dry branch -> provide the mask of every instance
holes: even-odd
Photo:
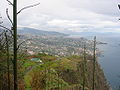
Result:
[[[37,3],[37,4],[32,5],[24,7],[25,8],[20,9],[17,13],[18,14],[22,12],[23,10],[36,6],[40,4],[41,3]]]
[[[120,10],[120,5],[118,5],[118,6]]]
[[[8,11],[8,7],[6,10],[6,14],[8,19],[12,25],[13,27],[13,23],[10,17]]]
[[[10,29],[2,25],[0,25],[0,27],[1,27],[7,30],[11,30]]]
[[[13,3],[11,1],[7,0],[7,2],[10,3],[8,4],[13,6]]]
[[[18,46],[17,50],[19,50],[19,49],[21,45],[29,40],[30,40],[32,39],[29,39],[22,41]]]
[[[2,26],[2,28],[7,30],[10,31],[10,32],[13,37],[13,33],[12,30],[2,25],[0,25],[1,28]]]

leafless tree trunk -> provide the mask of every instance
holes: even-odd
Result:
[[[84,45],[84,49],[83,58],[84,62],[83,60],[83,90],[85,90],[85,84],[86,72],[86,45]]]
[[[14,72],[14,90],[18,90],[18,86],[17,73],[17,0],[13,0],[13,30],[14,44],[14,49],[13,47],[14,51],[14,60],[13,64]]]
[[[6,42],[6,46],[7,56],[7,67],[8,79],[8,90],[10,90],[10,68],[9,70],[10,65],[9,61],[10,59],[9,48],[8,37],[5,31]]]
[[[94,38],[94,46],[93,50],[94,48],[93,53],[93,83],[92,90],[95,90],[95,70],[96,58],[96,35]]]
[[[14,41],[13,46],[13,51],[14,55],[13,60],[13,64],[14,78],[14,90],[18,90],[18,86],[17,71],[17,52],[19,48],[17,45],[17,15],[23,11],[23,10],[36,6],[40,4],[41,3],[39,3],[32,5],[31,5],[24,7],[17,12],[17,0],[13,0],[13,4],[11,1],[7,0],[7,1],[9,4],[10,5],[13,7],[13,19],[12,21],[8,13],[8,9],[6,9],[6,13],[7,17],[9,20],[12,26],[12,30],[4,26],[0,25],[0,27],[4,28],[6,30],[10,31],[10,32],[13,37],[13,43]],[[10,50],[8,49],[7,49],[8,52]],[[6,63],[9,64],[9,62]],[[1,21],[0,24],[2,23]],[[9,46],[7,47],[9,48]],[[9,56],[8,57],[9,59]]]

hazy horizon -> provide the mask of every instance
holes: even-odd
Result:
[[[67,0],[58,0],[60,1],[54,0],[31,0],[18,0],[18,12],[22,7],[38,3],[40,3],[40,5],[33,8],[28,9],[20,13],[20,15],[18,15],[18,26],[21,27],[30,27],[38,29],[46,30],[50,31],[67,32],[120,32],[120,25],[119,20],[120,12],[118,8],[118,4],[120,0],[86,0],[82,1],[78,0],[71,1]],[[6,0],[1,0],[0,7],[0,14],[3,18],[3,19],[5,26],[7,22],[7,26],[9,22],[6,17],[5,11],[7,7],[9,8],[9,12],[12,17],[12,9],[11,7]]]

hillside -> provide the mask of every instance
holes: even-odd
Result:
[[[82,53],[83,45],[86,44],[88,51],[88,53],[91,53],[92,51],[92,47],[91,49],[92,45],[92,40],[88,40],[82,37],[76,38],[70,37],[66,34],[55,32],[44,31],[28,28],[23,28],[19,30],[19,34],[21,37],[19,38],[20,42],[27,40],[29,40],[24,43],[26,48],[28,49],[28,53],[30,52],[37,53],[35,54],[42,52],[48,53],[49,54],[63,56],[76,55],[80,55]]]
[[[67,36],[68,34],[61,33],[53,31],[47,31],[35,29],[33,28],[24,27],[22,28],[18,28],[18,33],[21,34],[27,34],[40,35],[47,35],[60,36]]]
[[[33,57],[29,56],[30,58],[34,57],[39,58],[43,61],[43,64],[32,62],[28,59],[26,57],[25,62],[23,65],[23,70],[27,70],[26,75],[25,73],[24,78],[26,89],[27,90],[47,90],[45,89],[50,90],[83,90],[83,80],[85,81],[85,90],[92,90],[92,62],[91,60],[87,60],[86,65],[86,69],[85,73],[83,73],[84,68],[83,67],[84,62],[81,56],[73,56],[65,57],[57,58],[59,57],[43,54],[37,54],[39,55],[31,56]],[[96,62],[95,80],[95,90],[109,90],[109,86],[108,86],[102,70],[98,64]],[[85,74],[85,79],[82,78],[84,78],[84,74]]]

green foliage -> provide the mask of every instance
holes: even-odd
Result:
[[[32,66],[36,65],[36,63],[31,61],[28,61],[23,64],[23,65],[25,69]]]
[[[81,56],[76,56],[62,57],[58,57],[50,55],[43,54],[40,54],[32,56],[19,57],[18,59],[19,66],[18,71],[19,69],[18,76],[19,74],[19,79],[23,79],[25,84],[25,90],[38,90],[39,87],[42,90],[49,89],[54,90],[58,89],[63,90],[69,90],[74,89],[72,90],[77,90],[78,87],[81,90],[81,89],[83,85],[83,62],[84,64],[83,57]],[[92,84],[92,75],[90,74],[92,71],[92,62],[90,61],[86,61],[86,68],[85,79],[86,83],[85,86],[85,90],[89,90],[91,88]],[[100,70],[98,65],[96,68],[98,70],[95,72],[99,74],[95,76],[95,78],[96,86],[99,87],[99,86],[103,88],[103,86],[107,83],[103,83],[105,79],[104,78],[103,73],[101,69]],[[36,57],[41,59],[44,62],[42,63],[32,61],[31,60],[32,57]]]

